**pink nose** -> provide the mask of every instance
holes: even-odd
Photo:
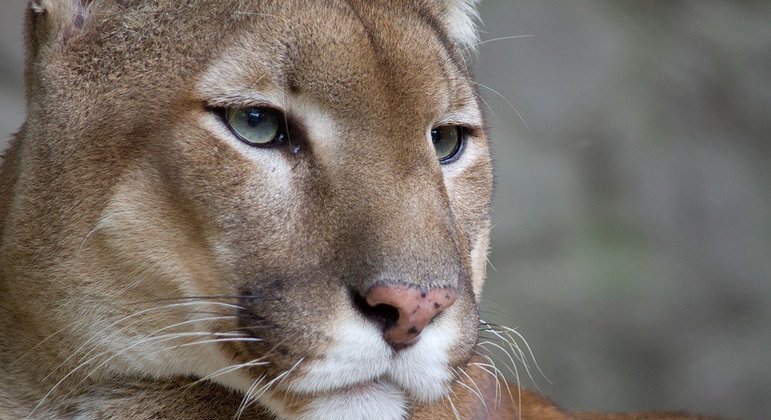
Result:
[[[387,324],[384,331],[384,339],[397,350],[414,343],[421,332],[429,322],[441,312],[453,304],[455,300],[455,291],[449,288],[429,289],[399,284],[381,284],[370,289],[365,298],[368,305],[374,308],[383,305],[395,309],[398,314],[394,322]]]

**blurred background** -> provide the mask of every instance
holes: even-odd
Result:
[[[768,418],[771,408],[771,29],[770,1],[664,0],[633,1],[595,0],[484,0],[481,6],[483,32],[475,67],[481,91],[487,101],[497,174],[492,250],[482,313],[485,320],[512,326],[526,338],[547,378],[536,372],[533,381],[521,374],[524,386],[536,388],[568,410],[606,410],[681,409],[742,419]],[[0,149],[24,119],[22,78],[21,23],[24,1],[4,3],[0,24]]]

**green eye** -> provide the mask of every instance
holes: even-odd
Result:
[[[462,127],[451,125],[437,127],[431,130],[431,139],[440,163],[448,163],[452,161],[457,157],[462,145],[464,139],[465,133]]]
[[[282,143],[284,138],[284,131],[282,130],[281,115],[278,111],[269,108],[247,107],[243,108],[235,107],[230,107],[225,110],[224,119],[231,131],[242,141],[248,145],[253,146],[268,146]]]

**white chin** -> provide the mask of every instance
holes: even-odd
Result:
[[[449,391],[453,376],[449,363],[449,354],[452,344],[457,340],[453,329],[436,326],[440,328],[433,328],[424,330],[418,343],[412,347],[402,351],[394,361],[387,373],[387,378],[402,388],[414,399],[422,403],[433,402],[445,396]]]
[[[346,320],[340,320],[334,333],[335,341],[323,352],[323,357],[305,365],[299,371],[300,375],[288,384],[288,389],[292,392],[307,395],[334,393],[347,388],[354,389],[365,384],[388,382],[393,384],[412,399],[422,403],[433,402],[445,396],[449,391],[453,375],[449,360],[449,355],[458,338],[457,327],[453,325],[450,317],[443,317],[423,331],[418,341],[415,345],[395,353],[383,340],[381,331],[372,324],[354,316],[348,316]]]
[[[335,339],[329,346],[320,349],[320,358],[299,365],[296,376],[285,383],[286,391],[307,397],[311,400],[300,414],[293,413],[292,418],[311,419],[401,419],[406,417],[408,402],[429,403],[439,400],[448,394],[454,376],[450,362],[450,354],[459,337],[458,328],[449,316],[441,317],[422,332],[419,341],[412,346],[396,353],[383,339],[382,332],[371,323],[353,314],[346,314],[333,323],[337,328],[330,334]],[[283,408],[267,396],[262,401],[282,418]]]
[[[404,419],[407,414],[407,402],[402,390],[391,384],[382,382],[375,382],[370,384],[353,387],[339,392],[322,396],[313,400],[298,418],[303,419],[356,419],[395,420]]]
[[[290,391],[302,394],[318,394],[373,381],[385,374],[395,356],[393,351],[381,338],[381,332],[371,324],[355,319],[340,321],[334,335],[335,341],[324,353],[323,358],[303,366],[299,378],[291,382],[288,387]]]

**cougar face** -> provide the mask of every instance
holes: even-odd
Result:
[[[28,15],[28,119],[8,153],[0,179],[0,272],[5,362],[34,346],[39,363],[8,364],[5,374],[22,378],[39,407],[54,406],[73,394],[124,378],[193,378],[219,383],[244,395],[243,405],[256,404],[281,417],[355,417],[357,412],[379,412],[383,418],[402,418],[414,407],[444,399],[473,351],[477,336],[477,301],[484,277],[492,183],[491,166],[480,105],[462,55],[470,38],[467,5],[448,2],[284,1],[159,1],[33,2]],[[14,327],[12,320],[23,320],[25,328]]]

